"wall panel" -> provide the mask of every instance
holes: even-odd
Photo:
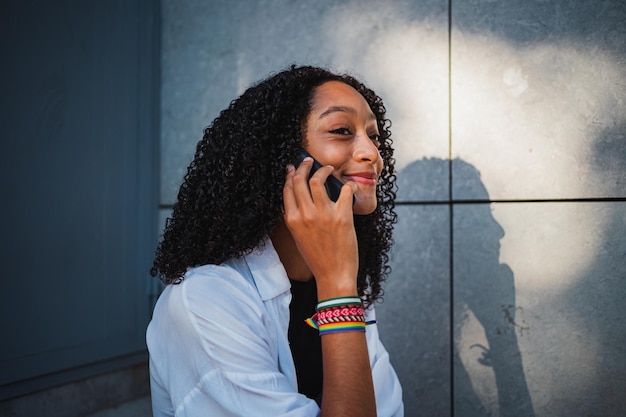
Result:
[[[52,3],[37,1],[3,5],[1,49],[4,60],[0,85],[3,95],[0,111],[0,120],[5,137],[2,143],[0,174],[5,180],[1,207],[2,261],[4,268],[4,289],[0,297],[1,333],[6,336],[0,347],[0,396],[8,397],[138,363],[146,358],[144,330],[150,316],[147,274],[155,242],[156,206],[156,165],[158,126],[158,5],[151,1],[83,2],[64,1]]]
[[[406,416],[451,416],[450,368],[451,364],[450,311],[450,214],[448,205],[400,206],[397,211],[399,216],[395,237],[396,242],[391,257],[392,272],[385,286],[384,304],[377,306],[377,317],[380,334],[403,386]]]
[[[626,367],[623,360],[623,346],[626,341],[626,327],[618,320],[614,320],[626,291],[623,262],[626,252],[623,236],[626,231],[626,204],[622,202],[586,202],[582,203],[522,203],[457,205],[454,211],[454,246],[454,340],[457,353],[455,367],[455,403],[458,416],[523,416],[586,415],[620,416],[626,404],[622,394],[626,389]]]
[[[172,204],[202,132],[228,103],[254,83],[292,64],[311,64],[351,73],[362,79],[384,99],[393,127],[399,169],[415,160],[426,157],[446,158],[448,154],[448,63],[447,0],[433,0],[418,2],[396,1],[382,3],[375,1],[326,1],[323,6],[311,7],[299,2],[272,0],[238,2],[189,0],[183,1],[163,1],[163,42],[161,202],[164,206]]]
[[[626,125],[626,56],[623,51],[626,40],[626,4],[622,1],[604,1],[601,5],[591,0],[531,2],[474,0],[452,2],[451,62],[452,156],[476,166],[480,171],[492,199],[542,199],[624,197],[626,190],[626,178],[624,145]],[[454,189],[454,198],[465,199],[478,197]]]

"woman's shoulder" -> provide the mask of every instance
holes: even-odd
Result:
[[[221,286],[223,285],[248,288],[254,286],[252,276],[243,259],[233,259],[221,264],[207,264],[189,268],[183,277],[181,283],[190,288],[197,289],[201,289],[205,287]]]
[[[235,307],[246,309],[247,305],[253,314],[261,314],[262,306],[262,301],[254,284],[254,280],[245,266],[236,261],[217,265],[209,264],[190,268],[183,277],[180,283],[168,285],[162,295],[170,305],[174,304],[179,309],[183,309],[188,313],[204,315],[221,314],[225,311],[232,311]]]

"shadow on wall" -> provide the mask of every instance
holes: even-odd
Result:
[[[516,320],[514,273],[507,265],[499,263],[500,240],[504,235],[504,230],[492,216],[489,204],[469,204],[455,205],[451,213],[447,198],[449,160],[431,158],[416,161],[408,165],[398,176],[398,201],[425,201],[434,203],[398,206],[399,223],[396,228],[394,249],[392,253],[393,275],[386,288],[386,298],[394,303],[385,304],[381,315],[388,318],[381,330],[398,373],[403,383],[407,415],[450,416],[450,355],[454,361],[454,394],[455,414],[472,417],[497,416],[531,417],[535,415],[523,369],[517,334],[525,329]],[[478,171],[471,165],[459,159],[454,159],[455,177],[462,179],[459,185],[485,201],[489,198]],[[397,325],[391,318],[403,315],[402,306],[411,305],[415,310],[413,324],[407,329]],[[453,318],[450,322],[450,213],[453,219]],[[450,323],[453,328],[453,344],[450,338]]]
[[[465,416],[531,417],[535,415],[524,372],[517,334],[529,329],[515,317],[520,308],[516,305],[514,273],[508,265],[499,263],[500,241],[505,235],[504,230],[492,215],[489,203],[455,205],[453,211],[453,279],[454,367],[455,407]],[[461,187],[464,195],[473,195],[480,200],[490,200],[476,167],[456,158],[452,163],[454,167],[455,192]],[[478,364],[491,369],[482,369]],[[438,162],[448,164],[447,160]],[[481,339],[488,343],[480,343]]]

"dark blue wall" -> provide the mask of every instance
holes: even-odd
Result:
[[[151,280],[147,277],[156,239],[159,72],[159,1],[41,1],[3,2],[0,14],[0,55],[3,59],[0,74],[0,129],[2,140],[0,155],[1,201],[0,208],[2,287],[0,294],[0,335],[0,398],[6,398],[137,363],[146,359],[144,332],[150,316]]]

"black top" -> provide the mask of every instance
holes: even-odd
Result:
[[[296,371],[299,392],[319,402],[322,391],[322,363],[321,340],[318,330],[312,328],[304,321],[315,313],[317,302],[317,292],[315,278],[307,282],[291,281],[292,300],[290,306],[290,320],[288,332],[288,337]]]

